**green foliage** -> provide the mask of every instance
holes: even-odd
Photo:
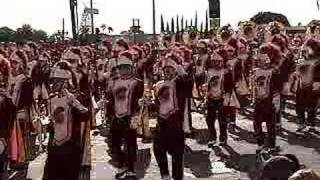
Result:
[[[41,41],[45,41],[47,38],[47,33],[45,31],[41,30],[33,30],[32,39],[32,40],[37,42]]]
[[[48,37],[46,32],[42,30],[38,30],[34,29],[28,24],[25,24],[21,27],[16,29],[16,31],[13,30],[7,27],[0,27],[0,42],[13,42],[24,43],[31,40],[37,42],[42,41],[46,41]]]
[[[14,41],[15,33],[15,31],[7,27],[1,27],[0,30],[0,42],[9,42]]]
[[[175,31],[174,22],[174,18],[172,18],[171,21],[171,32],[174,33]]]
[[[164,32],[165,31],[164,26],[164,21],[162,13],[161,16],[161,32]]]
[[[176,25],[177,31],[175,32],[180,32],[179,20],[179,16],[177,14],[176,21]]]
[[[277,21],[281,23],[285,26],[290,26],[290,24],[286,16],[285,16],[281,14],[270,12],[259,12],[259,13],[252,17],[250,20],[259,25],[262,24],[267,24],[273,21]]]
[[[181,31],[184,31],[184,17],[182,15],[181,20]]]

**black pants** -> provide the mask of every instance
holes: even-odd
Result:
[[[262,123],[266,121],[268,139],[268,143],[269,147],[273,148],[275,147],[276,135],[276,117],[275,108],[273,107],[272,100],[268,98],[268,99],[263,100],[259,101],[256,101],[255,107],[254,118],[254,130],[257,141],[257,144],[260,146],[264,145],[264,134],[262,128]]]
[[[155,132],[154,141],[154,154],[158,164],[160,171],[161,176],[169,175],[168,163],[167,154],[168,152],[172,157],[172,176],[174,180],[183,180],[183,172],[184,168],[183,163],[184,149],[185,141],[184,134],[182,126],[182,120],[177,116],[169,118],[169,120],[163,120],[159,117],[159,122]]]
[[[6,149],[3,154],[0,154],[0,180],[6,180],[8,177],[7,171],[8,159],[8,154]]]
[[[312,91],[312,86],[308,87],[305,87],[297,91],[296,100],[296,113],[298,118],[300,122],[298,123],[304,124],[306,123],[306,119],[311,126],[315,126],[315,122],[317,102],[318,98],[316,94]],[[306,116],[306,112],[307,114],[307,119]]]
[[[48,158],[47,162],[48,168],[47,166],[48,172],[48,180],[78,180],[79,176],[80,167],[81,159],[81,155],[80,148],[76,144],[71,141],[70,141],[68,142],[67,142],[61,146],[50,146],[48,149]]]
[[[307,122],[307,124],[308,122],[311,127],[315,126],[315,124],[314,120],[316,116],[316,107],[309,107],[297,104],[296,106],[296,110],[297,116],[299,120],[300,125],[301,124],[305,124],[307,119]],[[306,117],[306,112],[307,114],[307,118]]]
[[[120,118],[122,119],[115,118],[113,121],[111,126],[112,142],[112,150],[115,155],[116,155],[119,165],[120,169],[127,165],[128,170],[130,171],[134,171],[134,165],[136,161],[137,153],[137,133],[135,129],[131,129],[130,127],[131,117]],[[121,148],[122,144],[124,138],[127,148],[127,154],[126,156]],[[127,163],[126,161],[127,158]]]
[[[224,114],[223,107],[223,101],[222,99],[220,100],[210,100],[209,99],[207,108],[208,108],[206,119],[206,121],[210,134],[210,140],[216,140],[217,138],[217,133],[215,128],[215,124],[217,118],[218,119],[220,131],[220,135],[219,138],[220,142],[222,141],[226,141],[227,139],[227,127],[228,123]]]

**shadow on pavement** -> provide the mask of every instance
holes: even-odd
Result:
[[[147,149],[139,149],[137,153],[137,161],[135,167],[138,179],[143,179],[150,164],[151,160],[151,149],[149,148]]]
[[[210,152],[208,151],[203,150],[197,151],[193,151],[189,146],[185,146],[184,163],[185,168],[189,168],[191,170],[192,174],[198,178],[207,178],[211,176],[212,174],[211,168],[212,169],[210,158]]]
[[[137,175],[137,179],[143,179],[150,164],[151,160],[151,149],[149,148],[147,149],[139,149],[137,152],[137,160],[135,166],[136,173]],[[108,163],[112,165],[113,167],[118,168],[119,168],[119,166],[117,158],[114,154],[112,157],[112,159],[110,159]]]
[[[233,135],[238,136],[234,138],[232,138],[236,141],[244,140],[249,143],[254,144],[256,144],[256,140],[254,136],[253,132],[251,132],[245,129],[241,129],[243,128],[236,126],[233,128],[229,128],[228,132]]]
[[[198,144],[202,145],[206,145],[209,141],[209,130],[207,129],[194,129],[194,136],[195,134],[194,138],[197,142]]]
[[[282,134],[279,136],[283,138],[283,140],[288,142],[288,144],[296,145],[300,145],[305,147],[308,148],[314,148],[319,154],[320,152],[320,132],[316,131],[316,130],[303,133],[298,133],[292,132],[286,129],[282,129],[283,133],[284,132],[288,134],[286,135],[282,133]]]
[[[223,146],[223,148],[230,154],[225,154],[219,146],[215,146],[212,148],[216,155],[220,157],[221,161],[225,163],[227,168],[229,168],[234,169],[238,171],[247,173],[250,179],[255,180],[257,180],[258,175],[258,171],[256,165],[256,154],[243,154],[241,155],[228,145]]]

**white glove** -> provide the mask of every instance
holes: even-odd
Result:
[[[6,148],[6,144],[5,140],[0,138],[0,155],[3,154]]]

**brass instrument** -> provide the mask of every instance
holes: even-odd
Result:
[[[150,113],[150,112],[148,107],[152,104],[154,103],[155,98],[154,91],[150,83],[147,79],[146,72],[144,72],[144,89],[143,96],[139,103],[139,104],[141,107],[140,108],[138,120],[138,126],[141,122],[142,128],[141,126],[142,131],[142,135],[144,136],[146,135],[145,128],[146,128],[145,125],[144,119],[148,119],[146,120],[149,121]]]
[[[42,103],[40,103],[38,99],[36,100],[35,101],[35,114],[34,118],[32,122],[34,128],[35,128],[37,136],[37,139],[39,143],[39,148],[37,153],[39,153],[39,154],[45,151],[44,146],[45,148],[44,142],[46,141],[47,137],[47,128],[49,124],[49,118],[47,115],[47,113],[46,104]]]

